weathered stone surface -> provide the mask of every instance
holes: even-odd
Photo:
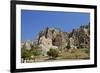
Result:
[[[27,49],[31,49],[31,46],[37,46],[41,48],[43,52],[43,55],[46,55],[50,48],[62,50],[68,49],[66,48],[68,45],[69,42],[70,44],[70,49],[86,48],[90,48],[90,25],[82,25],[84,26],[80,26],[79,28],[71,30],[73,31],[71,32],[65,32],[59,29],[55,28],[50,28],[48,27],[44,29],[44,30],[39,32],[38,39],[37,37],[36,41],[33,41],[33,43],[29,41],[25,41],[27,42],[21,44],[21,47],[25,47]]]
[[[47,37],[47,38],[44,36],[42,36],[39,41],[39,46],[42,50],[43,51],[42,54],[46,56],[47,54],[47,50],[48,52],[50,48],[55,48],[53,49],[59,48],[57,46],[53,46],[52,44],[52,40],[51,39]]]
[[[27,41],[22,44],[24,46],[20,47],[28,50],[32,49],[31,48],[31,45],[33,45],[33,42],[28,40],[29,41]]]

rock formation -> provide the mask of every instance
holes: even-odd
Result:
[[[20,47],[23,47],[27,49],[31,49],[31,46],[37,46],[42,49],[44,55],[46,55],[47,51],[51,48],[56,49],[63,50],[67,49],[68,43],[70,44],[70,49],[74,49],[85,48],[90,48],[90,25],[88,24],[89,25],[84,25],[79,27],[79,28],[71,30],[73,31],[71,32],[65,32],[59,29],[55,28],[50,28],[48,27],[44,29],[44,30],[39,32],[38,39],[37,37],[36,41],[33,41],[33,43],[29,41],[25,41],[27,42],[21,44],[22,46]]]

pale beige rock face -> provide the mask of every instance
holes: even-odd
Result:
[[[32,42],[30,41],[28,41],[24,43],[24,47],[25,49],[30,50],[31,48]]]
[[[44,37],[46,36],[42,36],[39,41],[39,48],[40,46],[43,52],[43,55],[47,55],[47,50],[48,52],[50,48],[57,49],[55,48],[59,48],[57,46],[53,46],[52,44],[52,40],[49,38]]]
[[[22,42],[22,47],[23,45],[26,49],[31,49],[31,45],[37,48],[38,48],[38,47],[42,49],[42,51],[43,55],[47,55],[47,50],[48,52],[50,48],[55,49],[57,49],[61,51],[61,50],[65,50],[69,48],[67,48],[69,42],[70,46],[70,49],[86,48],[90,48],[90,27],[89,25],[86,25],[82,26],[78,28],[74,29],[70,32],[65,31],[55,28],[50,28],[48,27],[39,32],[38,36],[37,34],[38,37],[34,43],[29,42],[31,41],[26,41],[24,44],[24,46]]]

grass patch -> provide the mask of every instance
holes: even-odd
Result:
[[[60,54],[60,58],[63,59],[89,59],[90,55],[89,57],[89,54],[88,50],[84,48],[85,49],[74,49],[69,52],[61,52]]]

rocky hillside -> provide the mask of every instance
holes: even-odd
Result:
[[[37,39],[34,41],[27,41],[22,43],[21,46],[22,48],[31,49],[33,47],[37,47],[42,49],[43,51],[43,55],[45,52],[45,55],[47,51],[51,48],[60,50],[75,49],[86,48],[90,48],[90,25],[88,24],[89,25],[84,25],[79,27],[79,28],[74,29],[70,32],[64,32],[61,30],[56,28],[52,28],[46,27],[43,31],[39,32],[38,39]]]

